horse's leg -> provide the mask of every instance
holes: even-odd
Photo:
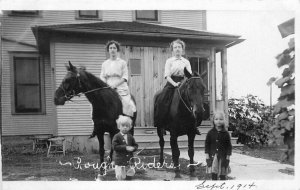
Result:
[[[172,151],[172,159],[174,164],[175,172],[175,178],[181,178],[180,172],[179,161],[180,152],[178,146],[177,137],[178,139],[177,135],[176,135],[171,132],[170,142]]]
[[[99,148],[100,162],[100,166],[103,164],[104,160],[104,152],[105,154],[104,145],[104,132],[101,131],[98,135],[97,133],[97,137],[99,142]],[[100,167],[100,172],[99,170],[100,173],[98,174],[103,175],[104,173],[104,168]]]
[[[163,166],[164,158],[163,156],[165,155],[163,155],[164,151],[164,143],[165,145],[164,136],[164,129],[162,128],[157,128],[157,133],[159,138],[160,152],[160,158],[159,160],[161,168]]]
[[[134,133],[134,129],[137,116],[137,112],[134,112],[133,117],[131,117],[132,121],[132,127],[129,131],[130,135],[131,133],[133,137]]]
[[[194,143],[195,135],[194,133],[190,133],[189,135],[188,133],[188,153],[190,160],[190,164],[194,164]],[[190,165],[190,173],[191,177],[196,177],[195,172],[195,167],[194,165]]]
[[[110,141],[111,145],[109,157],[110,157],[110,162],[114,161],[113,160],[113,149],[112,142],[113,138],[116,133],[111,132],[109,133],[110,135]]]

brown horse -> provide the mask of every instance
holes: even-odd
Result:
[[[69,60],[69,66],[67,66],[67,73],[64,78],[62,82],[58,88],[55,93],[54,101],[55,105],[64,105],[66,101],[70,100],[75,96],[82,94],[84,94],[92,105],[92,117],[94,124],[94,130],[98,139],[99,143],[100,165],[104,162],[104,133],[107,132],[110,134],[111,140],[115,134],[119,132],[116,122],[117,118],[122,114],[122,105],[120,97],[118,93],[99,78],[88,72],[83,68],[77,68],[71,64]],[[133,134],[136,117],[136,111],[132,119],[133,126],[130,132]],[[111,150],[110,158],[112,158],[112,152]],[[103,171],[100,171],[100,174],[103,174]]]
[[[200,75],[195,72],[191,74],[184,68],[185,78],[181,85],[176,89],[173,97],[172,102],[168,116],[166,119],[167,121],[165,126],[161,127],[157,126],[157,132],[159,137],[160,151],[160,162],[162,165],[164,161],[163,156],[164,142],[164,138],[165,130],[170,131],[170,141],[172,152],[172,160],[174,165],[175,171],[175,178],[180,177],[180,173],[179,160],[180,152],[177,141],[178,136],[187,135],[188,137],[188,153],[190,160],[190,164],[194,164],[194,145],[195,133],[194,126],[200,126],[203,119],[204,109],[203,107],[204,103],[203,104],[204,91],[206,87]],[[157,98],[160,94],[160,91],[156,93],[154,99],[154,103],[155,107],[153,111],[156,112]],[[192,177],[195,177],[195,167],[192,165],[190,165],[190,173]],[[154,117],[156,115],[154,112]]]

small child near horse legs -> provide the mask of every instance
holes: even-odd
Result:
[[[129,177],[132,177],[135,173],[134,168],[130,167],[131,158],[133,157],[133,152],[137,150],[138,146],[138,144],[136,143],[134,138],[129,132],[132,126],[132,121],[129,117],[120,115],[116,122],[120,132],[116,134],[113,138],[112,143],[113,151],[114,149],[113,156],[113,160],[115,163],[115,169],[116,179],[119,180],[123,180]]]
[[[225,124],[224,119],[225,121],[224,113],[220,112],[216,112],[213,117],[212,120],[213,127],[208,133],[206,137],[205,144],[205,152],[206,156],[207,168],[206,172],[211,174],[212,180],[218,180],[219,177],[220,179],[221,180],[226,180],[226,176],[230,173],[229,161],[232,150],[231,139],[229,134],[225,127]]]

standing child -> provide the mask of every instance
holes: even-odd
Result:
[[[205,150],[207,166],[207,173],[211,173],[212,179],[213,180],[218,180],[218,176],[221,180],[226,180],[226,177],[229,172],[229,162],[232,151],[231,139],[229,134],[225,127],[225,123],[224,121],[225,117],[223,112],[216,112],[213,117],[212,119],[213,127],[208,133],[206,137],[205,144]]]
[[[115,165],[115,169],[116,179],[118,180],[122,180],[126,179],[126,176],[129,176],[129,178],[135,174],[135,172],[133,168],[129,168],[130,166],[129,160],[133,157],[133,152],[137,150],[138,146],[138,145],[135,141],[134,137],[129,133],[128,134],[129,131],[132,127],[132,121],[129,117],[120,115],[118,119],[116,121],[118,128],[121,131],[113,137],[112,143],[113,151],[114,149],[113,156],[113,160]]]

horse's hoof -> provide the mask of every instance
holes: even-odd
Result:
[[[190,181],[198,181],[198,178],[195,176],[190,176]]]
[[[99,174],[98,175],[96,179],[96,181],[104,181],[104,176]]]
[[[180,172],[180,168],[179,167],[175,167],[175,179],[181,178]]]
[[[181,179],[183,177],[179,174],[181,173],[175,173],[175,175],[174,179]]]
[[[190,172],[190,176],[191,178],[195,178],[196,177],[196,173],[194,172]]]

